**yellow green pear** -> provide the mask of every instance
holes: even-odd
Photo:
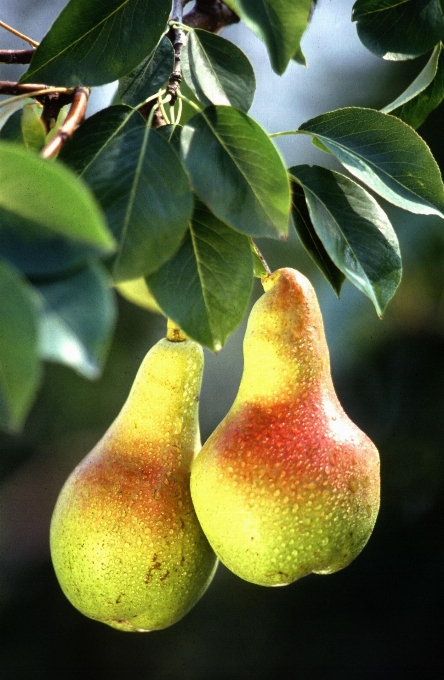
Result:
[[[305,277],[294,269],[284,268],[262,279],[265,292],[252,309],[244,341],[244,370],[238,394],[229,413],[203,446],[192,466],[191,491],[196,512],[210,544],[225,565],[243,579],[266,587],[288,584],[312,572],[328,574],[347,566],[364,547],[370,536],[378,514],[380,485],[378,451],[370,440],[346,415],[337,398],[331,378],[329,356],[321,314],[314,289]]]
[[[204,593],[214,574],[217,560],[197,520],[190,497],[189,483],[191,463],[200,446],[198,419],[198,404],[203,366],[202,347],[171,329],[168,336],[178,341],[162,339],[149,351],[140,367],[127,400],[118,416],[101,440],[68,478],[59,496],[52,519],[50,535],[51,553],[56,574],[67,599],[85,615],[123,631],[148,631],[167,627],[185,615]]]

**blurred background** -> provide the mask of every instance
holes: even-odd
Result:
[[[260,245],[271,267],[292,266],[304,272],[315,285],[324,316],[336,389],[347,414],[374,440],[381,453],[382,505],[374,533],[363,553],[345,570],[330,576],[310,576],[285,588],[266,589],[242,581],[221,566],[207,594],[185,618],[167,630],[144,634],[121,633],[82,616],[65,599],[54,576],[49,556],[48,531],[52,508],[66,476],[101,437],[119,411],[145,352],[165,333],[165,320],[119,299],[119,320],[104,376],[92,384],[66,368],[48,363],[42,388],[25,429],[19,437],[0,436],[0,667],[3,680],[76,680],[81,677],[205,680],[290,678],[355,680],[433,678],[442,677],[442,615],[438,595],[442,587],[444,556],[444,294],[444,224],[439,219],[411,216],[385,204],[397,232],[404,260],[404,279],[382,322],[377,317],[370,302],[346,283],[339,301],[294,238],[284,245],[264,241]],[[303,44],[308,68],[292,65],[281,79],[270,71],[264,47],[244,26],[236,25],[222,32],[246,51],[256,70],[258,88],[251,114],[270,132],[294,128],[319,113],[351,104],[379,108],[396,98],[422,64],[382,62],[362,48],[350,19],[352,0],[320,0]],[[204,441],[232,405],[242,371],[242,339],[245,328],[241,326],[218,356],[207,353],[201,408],[202,437]],[[66,2],[58,0],[2,0],[0,18],[39,41]],[[288,164],[317,163],[334,167],[332,159],[299,136],[278,142]],[[443,168],[442,108],[435,111],[419,131]],[[89,112],[104,107],[113,95],[113,86],[97,88]],[[0,43],[5,50],[27,46],[2,30]],[[1,67],[0,79],[16,80],[21,70],[15,67]]]

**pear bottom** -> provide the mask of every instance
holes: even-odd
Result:
[[[170,626],[184,616],[205,592],[215,572],[216,558],[196,519],[189,492],[189,473],[182,470],[172,471],[141,463],[141,458],[122,461],[107,450],[104,456],[93,450],[70,476],[60,494],[53,516],[50,533],[52,558],[57,577],[66,596],[84,615],[123,631],[152,631]]]
[[[360,553],[371,535],[379,509],[379,456],[376,448],[366,435],[353,424],[337,404],[333,415],[315,407],[309,400],[295,408],[294,403],[283,403],[276,405],[241,404],[234,408],[206,443],[192,465],[191,490],[196,512],[207,537],[220,560],[239,577],[256,584],[266,586],[285,585],[311,573],[328,574],[344,568]]]

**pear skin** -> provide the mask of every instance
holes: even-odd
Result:
[[[377,517],[380,491],[378,451],[371,441],[346,415],[337,398],[331,378],[329,354],[320,311],[315,292],[309,281],[297,271],[287,268],[278,270],[263,280],[265,292],[252,308],[244,341],[244,370],[238,394],[229,413],[203,446],[192,466],[191,493],[198,518],[211,545],[223,563],[241,578],[260,585],[273,586],[288,584],[312,572],[326,574],[342,569],[358,555],[368,541]]]
[[[183,617],[204,593],[212,578],[216,567],[216,557],[201,529],[193,508],[189,487],[190,468],[193,458],[200,447],[198,420],[198,404],[203,365],[202,348],[193,341],[172,342],[163,338],[150,350],[141,365],[128,398],[117,418],[96,446],[71,474],[60,493],[52,518],[50,535],[51,553],[56,575],[65,594],[74,606],[87,616],[124,631],[146,631],[165,628]]]

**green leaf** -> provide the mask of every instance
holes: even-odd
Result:
[[[404,209],[417,214],[433,214],[444,217],[444,188],[438,166],[426,144],[414,130],[395,117],[370,109],[349,107],[324,114],[308,121],[299,128],[300,132],[311,134],[321,141],[351,173],[388,201]]]
[[[41,369],[37,351],[38,336],[37,305],[31,288],[23,281],[18,273],[4,262],[0,261],[0,427],[13,432],[19,431],[31,406],[40,381]]]
[[[40,316],[39,353],[42,358],[68,365],[88,379],[95,379],[100,375],[108,350],[116,316],[115,295],[111,287],[109,279],[100,266],[86,268],[67,278],[37,286],[42,302],[42,307]]]
[[[21,119],[21,128],[23,140],[25,147],[28,151],[40,151],[45,144],[46,138],[46,130],[41,118],[42,108],[34,103],[28,103],[23,107]]]
[[[301,185],[304,191],[312,223],[326,251],[334,263],[354,285],[371,299],[375,306],[377,313],[381,316],[400,283],[402,270],[399,246],[396,235],[386,214],[371,195],[354,181],[336,172],[317,166],[300,165],[290,169],[291,173]]]
[[[104,147],[83,173],[83,177],[93,190],[104,209],[110,226],[118,242],[117,252],[112,263],[113,277],[116,282],[128,280],[144,276],[156,270],[176,252],[186,232],[193,207],[193,200],[188,178],[179,157],[171,145],[156,131],[145,126],[123,132]]]
[[[392,102],[380,110],[384,113],[390,113],[397,108],[416,97],[431,84],[436,75],[441,49],[441,43],[436,46],[424,68],[407,88],[404,92],[403,92]]]
[[[102,110],[85,120],[68,143],[60,151],[58,158],[68,165],[78,174],[82,176],[114,140],[124,133],[134,129],[145,129],[145,121],[141,115],[128,106],[122,105],[115,105]]]
[[[301,59],[300,42],[309,21],[311,12],[311,0],[227,0],[226,3],[242,20],[266,45],[272,67],[275,72],[280,75],[286,70],[288,64],[296,55]]]
[[[340,293],[345,276],[341,271],[334,263],[327,252],[312,223],[304,191],[301,184],[293,181],[292,186],[293,206],[292,211],[294,226],[304,248],[330,284],[338,297]],[[289,171],[293,170],[297,173],[302,166],[297,166]]]
[[[4,124],[0,131],[0,140],[3,141],[14,142],[22,145],[24,144],[21,124],[22,116],[22,106],[20,109],[11,114]]]
[[[146,59],[127,75],[119,80],[118,94],[122,103],[132,106],[136,106],[155,93],[166,84],[174,68],[174,50],[171,42],[167,37],[163,37],[156,49]]]
[[[114,249],[114,240],[108,231],[101,212],[89,190],[72,172],[56,161],[47,161],[27,152],[15,144],[0,141],[0,232],[3,227],[18,228],[29,232],[33,238],[37,230],[44,230],[46,236],[54,235],[67,237],[99,248],[106,254]]]
[[[382,109],[383,112],[390,113],[399,118],[412,127],[416,129],[425,121],[428,116],[441,102],[444,98],[444,54],[442,50],[442,43],[435,48],[435,49],[423,70],[404,93],[393,102]]]
[[[188,84],[200,101],[207,105],[211,104],[220,105],[230,105],[247,112],[253,101],[256,84],[253,68],[245,54],[230,41],[207,31],[197,29],[189,33],[187,45],[182,53],[182,70]]]
[[[103,0],[96,2],[89,0],[70,0],[40,44],[33,56],[29,69],[21,78],[21,82],[46,82],[68,87],[100,85],[114,81],[127,74],[141,62],[156,46],[166,28],[169,13],[171,9],[171,0]]]
[[[197,114],[184,126],[181,136],[182,151],[186,167],[190,175],[195,191],[217,217],[239,231],[252,236],[279,238],[287,236],[291,200],[288,176],[282,160],[276,148],[262,128],[245,113],[231,107],[212,106]]]
[[[434,47],[438,42],[444,38],[444,18],[440,0],[357,0],[353,6],[352,20],[357,22],[357,31],[360,39],[366,48],[378,56],[390,60],[401,60],[413,58],[425,53]]]
[[[229,336],[240,323],[245,313],[251,292],[253,277],[252,257],[248,238],[232,230],[219,220],[201,202],[197,201],[189,231],[179,250],[174,257],[155,273],[147,277],[147,283],[157,302],[166,315],[178,324],[189,337],[214,351],[220,350]]]
[[[45,280],[67,275],[72,272],[77,270],[88,263],[103,257],[103,249],[64,237],[55,235],[43,227],[35,228],[27,222],[15,223],[11,221],[0,226],[0,255],[33,280]]]

